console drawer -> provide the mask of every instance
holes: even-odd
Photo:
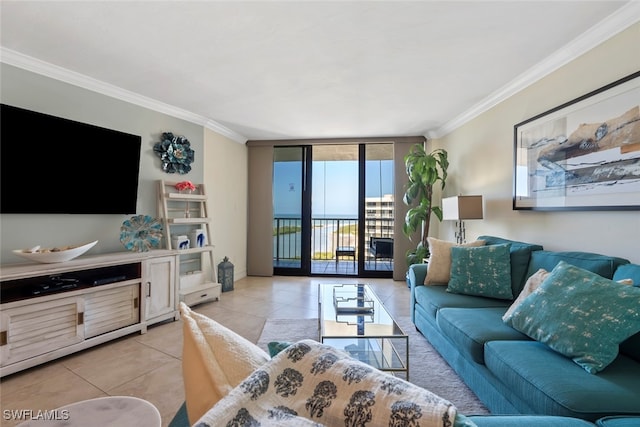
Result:
[[[221,293],[221,284],[217,283],[206,283],[204,284],[198,285],[186,288],[180,290],[180,300],[189,306],[191,306],[205,302],[210,301],[218,300]]]

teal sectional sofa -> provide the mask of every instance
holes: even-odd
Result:
[[[616,359],[597,374],[590,373],[568,357],[506,324],[502,317],[523,288],[528,278],[542,268],[551,272],[561,261],[612,280],[633,279],[635,286],[640,285],[640,265],[630,264],[628,260],[616,257],[584,252],[561,252],[545,251],[541,245],[515,241],[492,236],[480,236],[478,240],[485,240],[487,245],[500,245],[508,247],[510,260],[510,276],[513,299],[502,299],[448,292],[446,283],[424,285],[429,264],[417,264],[410,267],[408,277],[411,293],[411,316],[416,327],[440,353],[493,414],[551,415],[577,418],[593,422],[607,416],[640,416],[640,332],[622,342]],[[640,308],[640,299],[634,315]]]

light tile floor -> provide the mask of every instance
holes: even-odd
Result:
[[[75,354],[0,379],[1,426],[13,426],[21,422],[12,418],[6,410],[48,410],[82,400],[111,395],[128,395],[148,400],[160,410],[163,426],[167,426],[184,399],[181,365],[182,341],[182,321],[170,321],[149,328],[146,334],[133,334]],[[193,310],[208,316],[255,343],[259,338],[267,318],[279,319],[318,318],[317,283],[369,283],[391,314],[397,316],[409,316],[409,291],[405,282],[381,279],[297,277],[247,277],[235,282],[233,291],[223,293],[220,300],[195,306]]]

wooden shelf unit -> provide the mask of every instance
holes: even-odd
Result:
[[[179,275],[179,284],[178,288],[179,300],[190,306],[209,301],[219,300],[222,286],[218,282],[214,254],[215,247],[212,243],[212,237],[210,224],[211,220],[207,204],[208,200],[204,184],[195,184],[196,190],[190,193],[179,192],[175,187],[178,182],[158,180],[157,185],[157,212],[164,224],[166,249],[173,249],[172,237],[177,234],[184,234],[188,236],[190,232],[198,228],[203,228],[206,236],[206,245],[202,247],[195,247],[192,241],[190,249],[178,249],[179,259],[178,265]],[[205,274],[205,262],[209,262],[210,274]]]

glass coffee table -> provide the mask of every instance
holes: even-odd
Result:
[[[349,353],[353,357],[383,371],[403,373],[407,381],[409,363],[408,336],[402,330],[386,309],[373,290],[367,284],[319,284],[319,341]]]

